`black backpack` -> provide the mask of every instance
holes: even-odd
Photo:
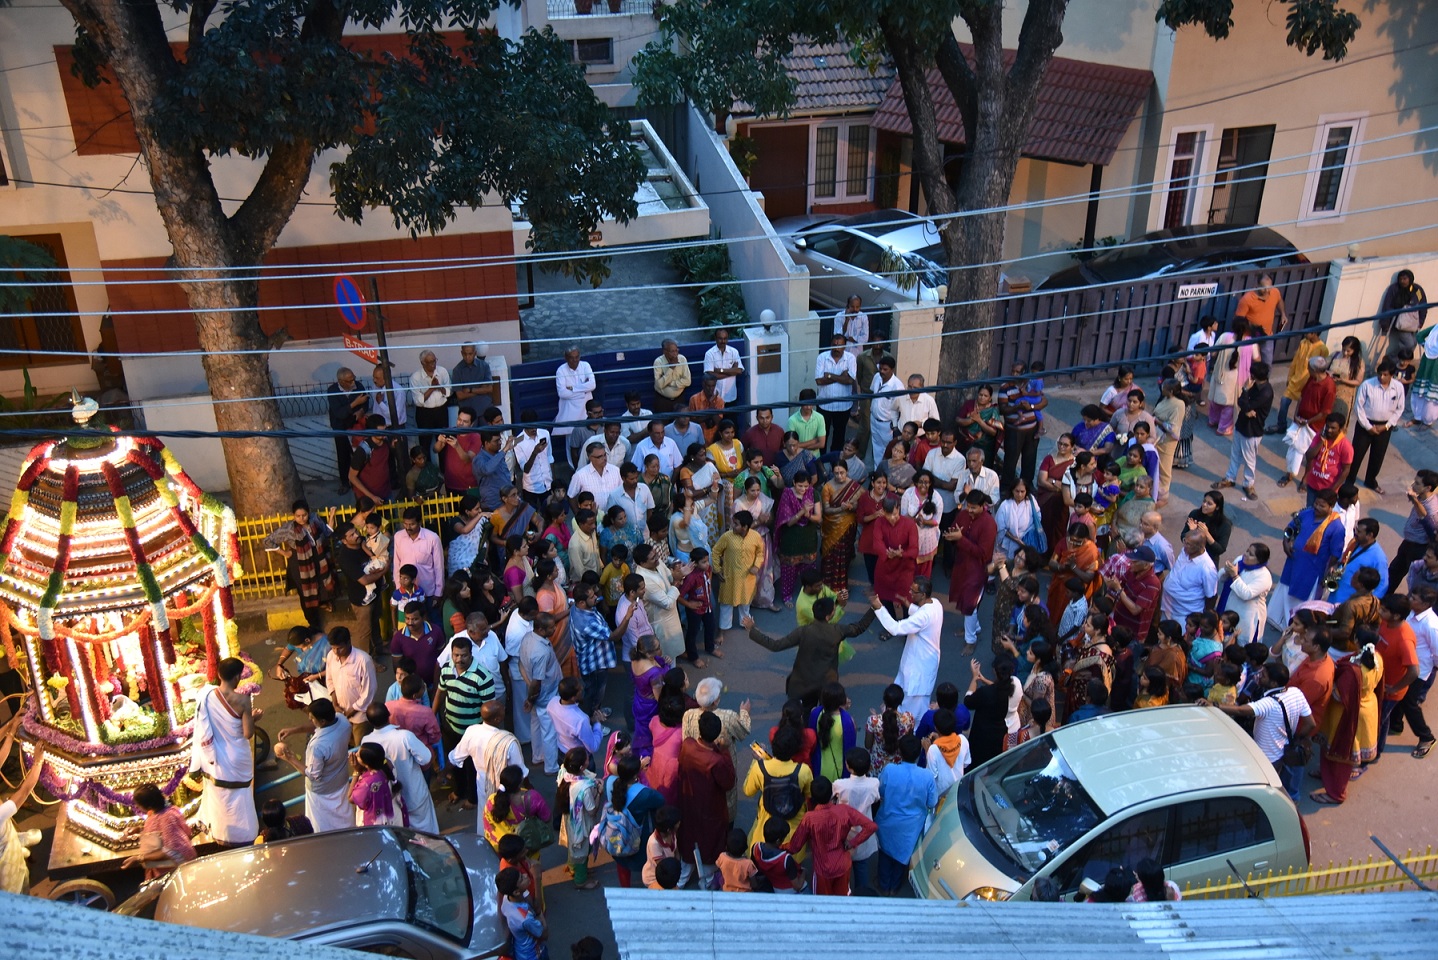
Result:
[[[789,774],[781,776],[771,775],[765,763],[761,762],[760,767],[763,778],[762,805],[770,816],[789,821],[801,811],[803,803],[803,796],[799,774],[800,768],[797,764]]]

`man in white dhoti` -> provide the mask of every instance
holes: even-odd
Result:
[[[896,401],[904,390],[904,385],[895,375],[895,361],[893,357],[886,355],[878,361],[878,370],[869,385],[869,393],[875,394],[870,404],[870,431],[872,466],[876,471],[885,459],[885,450],[895,431],[901,425],[895,422],[898,415]]]
[[[551,432],[554,437],[566,437],[573,432],[572,422],[584,421],[586,405],[593,396],[596,385],[595,377],[589,364],[580,359],[580,352],[577,346],[570,346],[564,353],[565,363],[558,368],[555,375],[556,389],[559,401],[555,420],[563,425],[555,427]],[[561,443],[559,448],[568,451],[568,443]]]
[[[470,725],[449,755],[450,762],[456,766],[472,765],[475,776],[475,792],[478,798],[478,818],[477,831],[482,834],[484,829],[485,803],[497,787],[500,772],[508,765],[519,766],[527,777],[529,770],[524,761],[520,740],[504,728],[506,713],[502,701],[492,699],[481,706],[482,722]]]
[[[927,710],[936,681],[940,661],[943,608],[939,600],[932,598],[932,581],[926,577],[916,577],[910,589],[910,602],[907,619],[896,622],[877,596],[871,596],[870,602],[880,623],[892,635],[907,637],[898,672],[894,682],[905,690],[903,709],[918,717]]]
[[[362,743],[374,743],[382,748],[394,771],[401,788],[402,797],[412,829],[433,833],[439,833],[437,817],[430,790],[422,769],[432,762],[433,753],[412,731],[393,725],[388,708],[383,704],[376,703],[367,708],[367,719],[374,730],[363,738]]]
[[[305,779],[306,812],[316,832],[347,829],[356,825],[355,809],[350,799],[350,766],[349,761],[350,725],[339,720],[333,703],[326,699],[314,699],[308,708],[313,730],[306,747],[302,763],[283,742],[288,736],[304,731],[304,727],[285,728],[278,733],[278,742],[274,749],[275,756],[303,774]]]
[[[212,840],[223,845],[249,845],[256,839],[259,826],[253,795],[254,759],[251,741],[255,723],[262,715],[262,711],[253,707],[249,695],[239,693],[237,688],[245,666],[238,658],[225,658],[217,666],[219,686],[204,689],[197,702],[193,724],[191,772],[202,772],[206,779],[201,798],[199,818]]]

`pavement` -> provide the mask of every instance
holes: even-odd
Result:
[[[1313,865],[1382,856],[1368,837],[1374,834],[1398,854],[1438,844],[1438,825],[1431,816],[1438,796],[1438,754],[1420,762],[1409,755],[1416,739],[1410,731],[1389,740],[1387,754],[1351,789],[1349,802],[1337,807],[1317,807],[1306,795],[1319,784],[1310,779],[1299,807],[1311,831]],[[764,742],[784,703],[783,686],[793,655],[768,653],[736,629],[726,634],[722,659],[710,659],[705,669],[686,668],[692,686],[705,675],[719,678],[726,685],[721,705],[735,707],[745,698],[751,699],[756,740]],[[1301,494],[1277,487],[1285,452],[1279,436],[1265,438],[1260,460],[1259,501],[1228,500],[1235,527],[1230,553],[1237,555],[1249,541],[1262,540],[1273,549],[1275,576],[1282,558],[1280,532],[1292,513],[1303,506]],[[586,934],[614,943],[600,891],[578,891],[565,875],[562,851],[551,847],[542,856],[553,950],[564,956],[569,944]],[[1398,431],[1382,475],[1388,496],[1362,491],[1363,513],[1382,523],[1380,542],[1390,557],[1408,509],[1402,492],[1418,463],[1431,466],[1436,443],[1426,432]],[[852,701],[855,720],[860,723],[881,703],[882,690],[895,676],[903,644],[870,633],[855,640],[857,655],[840,673]],[[1165,511],[1165,532],[1174,541],[1184,518],[1227,467],[1228,443],[1201,424],[1195,436],[1195,467],[1175,472],[1171,500]],[[292,597],[242,606],[241,640],[246,651],[268,670],[279,653],[276,644],[299,612]],[[1082,404],[1093,401],[1106,383],[1051,386],[1047,415],[1051,419],[1039,458],[1048,453],[1063,425],[1075,423]],[[947,614],[940,677],[965,689],[970,679],[969,660],[957,653],[963,642],[958,616]],[[267,713],[262,725],[273,731],[294,721],[282,703],[279,683],[268,682],[259,701]],[[476,812],[446,807],[439,799],[440,824],[445,831],[476,829]],[[794,627],[792,611],[755,613],[760,630],[781,635]],[[862,563],[855,563],[848,614],[854,620],[861,614],[867,594]],[[622,681],[610,683],[606,704],[621,718],[629,686]],[[740,804],[739,825],[747,827],[755,814],[755,800],[747,799]],[[605,865],[593,873],[605,886],[618,884],[613,868]],[[50,819],[29,809],[21,827],[46,826]],[[300,795],[299,785],[295,781],[275,789],[281,798]],[[552,799],[554,783],[540,774],[534,785]],[[286,772],[287,768],[260,772],[259,785]],[[936,595],[947,597],[946,576],[937,573]],[[346,611],[337,604],[336,623],[346,619]],[[394,678],[388,672],[380,678],[385,686]],[[980,646],[980,657],[987,663],[986,644]]]

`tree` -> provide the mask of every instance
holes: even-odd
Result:
[[[773,0],[679,0],[665,16],[656,45],[677,39],[689,53],[666,63],[666,75],[653,79],[640,68],[636,80],[645,96],[658,96],[668,89],[680,89],[693,99],[697,91],[724,89],[713,77],[723,77],[735,99],[757,103],[748,85],[755,82],[760,92],[778,89],[773,77],[751,80],[755,65],[769,71],[771,62],[744,45],[751,34],[760,38],[761,48],[782,49],[787,33],[822,42],[841,35],[864,51],[879,50],[892,59],[913,127],[913,165],[931,214],[942,219],[941,236],[951,268],[938,382],[950,383],[989,377],[992,339],[983,333],[991,325],[1004,239],[1004,213],[1046,69],[1060,43],[1068,0],[1028,0],[1016,48],[1009,57],[1002,48],[1002,0],[797,0],[789,5]],[[1310,55],[1321,50],[1325,59],[1341,60],[1360,23],[1333,0],[1282,0],[1287,7],[1288,43]],[[925,73],[937,67],[960,112],[965,134],[962,162],[953,185],[945,174],[934,103]],[[1156,18],[1173,29],[1196,24],[1216,39],[1228,36],[1234,0],[1161,0]],[[707,11],[725,27],[715,36],[704,34],[709,19],[685,8]],[[968,50],[959,44],[952,27],[957,18],[972,38]],[[690,32],[672,38],[665,23],[685,24]],[[958,398],[950,394],[940,397],[950,416]],[[818,32],[795,24],[826,24]]]
[[[0,234],[0,313],[15,313],[25,308],[31,299],[32,290],[28,284],[37,281],[43,282],[52,279],[49,273],[43,272],[56,268],[55,260],[46,250],[21,238]]]
[[[625,220],[636,213],[632,197],[644,173],[643,162],[584,82],[582,68],[570,63],[566,46],[551,33],[530,32],[512,44],[483,27],[500,0],[238,0],[219,9],[218,0],[60,0],[77,22],[76,70],[92,85],[114,78],[127,103],[172,251],[170,261],[194,315],[219,429],[258,434],[223,441],[235,507],[242,516],[286,512],[301,488],[285,439],[263,435],[284,428],[276,401],[258,399],[272,395],[265,336],[257,319],[258,267],[281,233],[305,190],[317,151],[346,147],[350,154],[330,169],[339,216],[358,221],[369,206],[389,205],[395,224],[417,233],[442,229],[462,207],[478,208],[489,194],[523,204],[535,225],[533,245],[539,249],[585,249],[589,231],[603,213]],[[230,154],[261,161],[253,186],[234,212],[226,213],[210,172],[211,159]],[[370,53],[351,31],[398,23],[406,30],[403,56]],[[166,20],[178,17],[187,29],[185,46],[171,45]]]

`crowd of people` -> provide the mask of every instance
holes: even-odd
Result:
[[[721,330],[694,389],[689,363],[668,340],[655,360],[653,396],[627,395],[624,412],[605,411],[590,366],[572,349],[555,374],[561,426],[546,430],[529,410],[512,425],[491,405],[459,405],[454,422],[493,429],[452,435],[421,400],[468,382],[427,360],[412,384],[418,428],[435,431],[416,448],[416,467],[462,500],[438,534],[410,507],[390,532],[374,509],[398,489],[375,462],[382,434],[348,451],[355,511],[336,531],[301,502],[276,539],[311,625],[293,629],[274,671],[304,706],[309,722],[279,731],[276,755],[304,773],[308,823],[315,831],[376,822],[437,829],[433,793],[475,811],[475,826],[502,859],[498,888],[519,956],[541,955],[544,903],[538,851],[557,841],[578,888],[595,887],[591,866],[601,851],[615,863],[620,884],[670,888],[701,880],[715,890],[897,894],[937,798],[966,770],[1057,726],[1120,711],[1183,703],[1209,704],[1248,726],[1295,801],[1309,776],[1298,746],[1314,744],[1319,804],[1341,803],[1402,723],[1414,730],[1420,760],[1435,744],[1422,707],[1438,658],[1438,472],[1421,468],[1405,486],[1409,509],[1396,554],[1387,558],[1354,481],[1380,493],[1389,435],[1406,422],[1428,425],[1438,408],[1413,382],[1415,354],[1438,357],[1438,336],[1391,323],[1381,358],[1350,337],[1331,359],[1320,330],[1304,332],[1275,411],[1269,334],[1283,327],[1282,297],[1265,281],[1223,326],[1207,319],[1189,341],[1190,352],[1146,384],[1127,366],[1066,425],[1054,421],[1041,364],[1014,364],[1008,377],[980,388],[947,420],[920,376],[903,379],[855,302],[835,319],[835,334],[782,427],[769,407],[728,414],[743,361]],[[716,677],[693,675],[744,635],[766,650],[793,653],[782,710],[766,732]],[[1258,498],[1257,451],[1271,433],[1289,449],[1277,486],[1302,485],[1307,503],[1283,529],[1283,558],[1262,542],[1234,542],[1237,497]],[[235,692],[236,660],[200,705],[211,739],[199,760],[216,784],[244,783],[250,704]],[[1194,468],[1193,439],[1203,420],[1232,447],[1227,471],[1184,518],[1165,519],[1175,471]],[[878,703],[856,709],[840,680],[843,666],[871,637],[903,643],[897,673]],[[245,844],[263,833],[252,798],[243,787],[207,789],[205,820],[214,839]],[[377,432],[374,396],[342,373],[334,401]],[[1134,899],[1178,896],[1151,864],[1127,882]],[[943,653],[971,659],[967,690],[940,679]],[[344,590],[358,621],[324,629],[326,606]],[[754,609],[781,613],[783,636],[760,630]],[[395,633],[378,635],[382,605],[395,610]],[[757,798],[757,815],[740,818],[740,795]],[[552,803],[534,788],[542,777],[556,784]],[[284,741],[308,732],[302,756]]]

